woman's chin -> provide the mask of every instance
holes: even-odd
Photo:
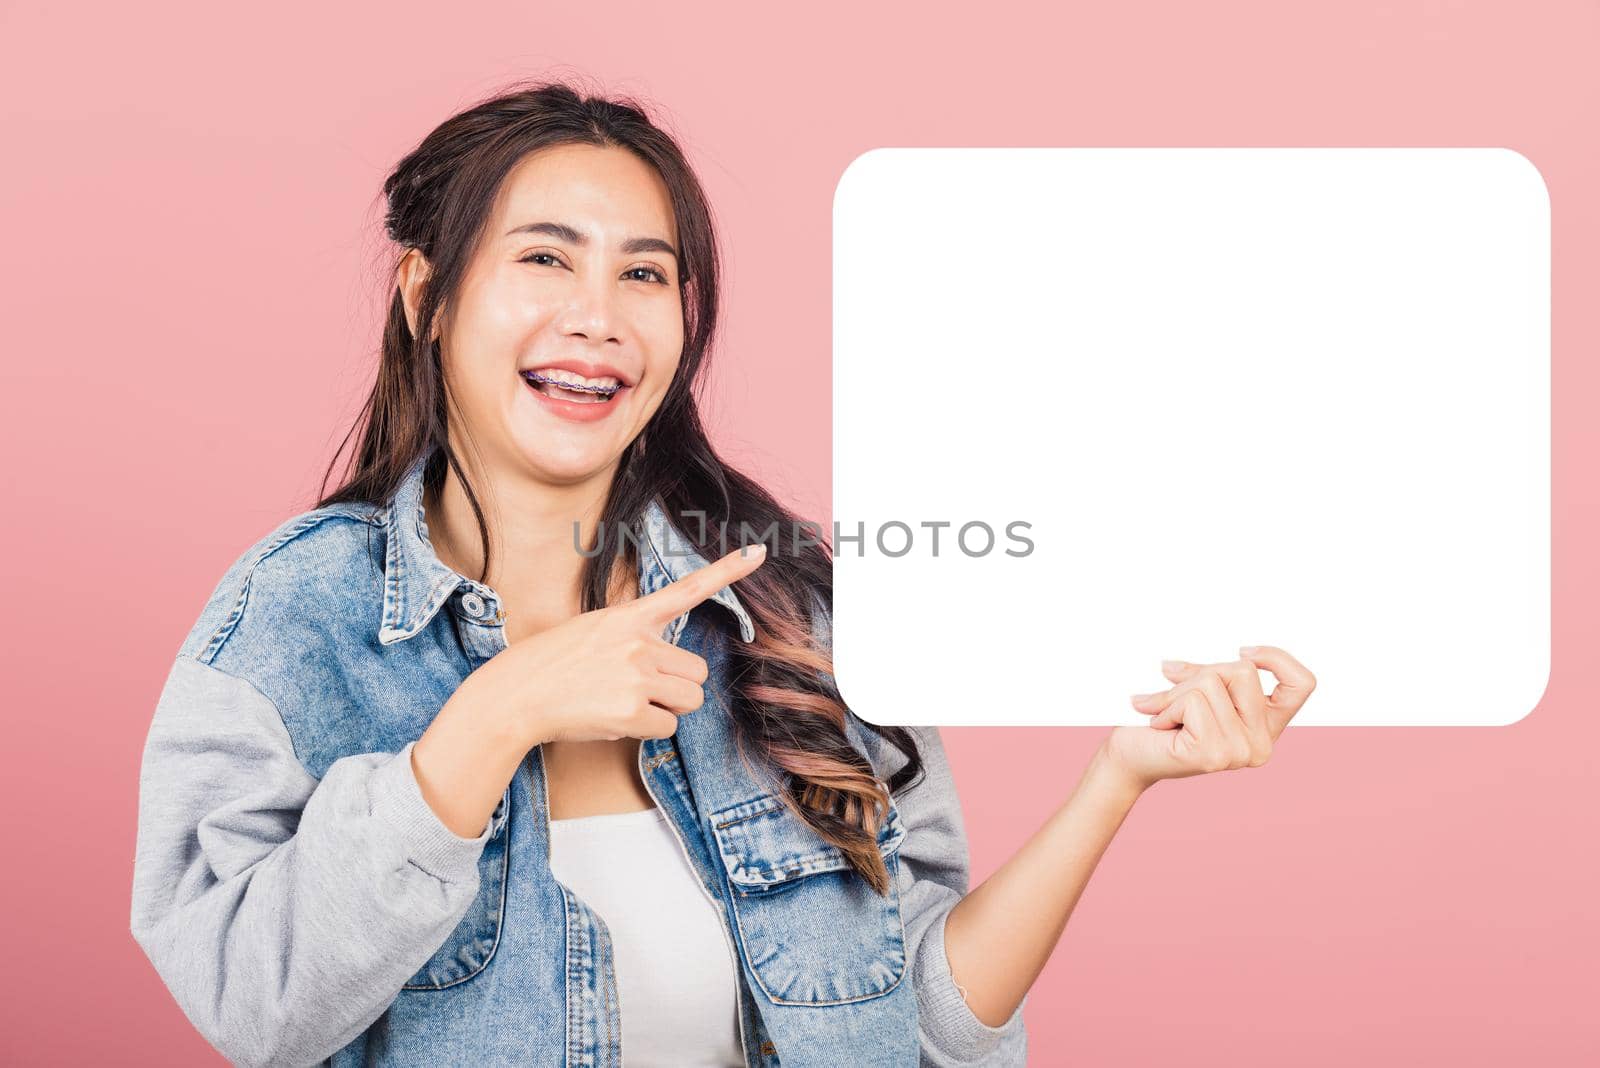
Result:
[[[621,453],[595,448],[593,442],[569,449],[553,448],[550,440],[535,443],[520,442],[517,452],[527,470],[542,481],[563,485],[577,484],[602,476],[612,469]]]

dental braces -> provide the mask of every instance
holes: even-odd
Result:
[[[523,372],[524,378],[557,385],[563,388],[586,392],[599,393],[609,396],[621,388],[620,384],[612,387],[601,387],[567,382],[542,375],[536,372]]]

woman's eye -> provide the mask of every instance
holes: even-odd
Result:
[[[668,279],[660,270],[649,266],[639,266],[624,272],[624,276],[635,275],[640,272],[647,274],[649,278],[635,279],[643,281],[650,280],[660,284],[668,284]],[[541,251],[531,253],[521,258],[518,262],[542,265],[548,264],[561,266],[560,260],[551,253]]]

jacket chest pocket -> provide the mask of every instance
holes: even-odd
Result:
[[[480,886],[476,896],[461,919],[436,952],[401,989],[406,990],[436,990],[455,985],[473,977],[488,964],[498,945],[504,909],[510,838],[508,824],[511,790],[509,786],[491,817],[491,831],[479,859]]]
[[[773,794],[712,813],[709,820],[727,877],[734,920],[744,958],[766,998],[777,1004],[828,1005],[860,1001],[885,995],[898,985],[906,971],[906,954],[897,882],[899,846],[905,834],[897,811],[892,805],[877,838],[891,881],[888,894],[880,897],[850,866],[842,852],[822,839]]]

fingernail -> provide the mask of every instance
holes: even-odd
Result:
[[[1154,696],[1150,693],[1138,693],[1130,695],[1130,699],[1134,702],[1140,702]]]
[[[1241,656],[1249,657],[1257,655],[1259,651],[1259,647],[1255,646],[1241,646],[1239,649]]]
[[[1170,671],[1181,669],[1185,662],[1177,660],[1162,660],[1162,666],[1163,670]]]

